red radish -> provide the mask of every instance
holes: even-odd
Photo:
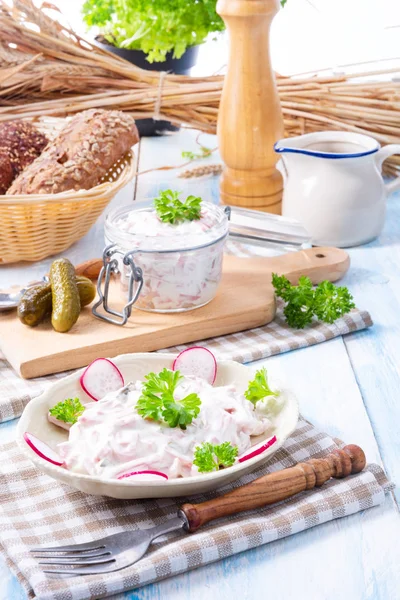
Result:
[[[69,431],[70,427],[71,429],[72,424],[59,420],[49,413],[48,413],[47,417],[49,422],[59,427]]]
[[[145,471],[129,472],[119,476],[118,479],[119,480],[135,476],[137,481],[152,481],[162,479],[168,480],[168,476],[161,472],[149,470]]]
[[[83,389],[93,400],[98,401],[109,393],[117,390],[124,386],[124,379],[121,373],[115,364],[107,358],[98,358],[91,363],[85,370],[80,379],[80,384]]]
[[[275,435],[273,437],[269,439],[266,443],[254,450],[248,454],[239,458],[238,461],[240,463],[250,459],[262,453],[270,447],[275,443],[277,442],[277,439]]]
[[[212,385],[215,381],[217,373],[217,362],[215,357],[211,351],[206,348],[197,346],[183,350],[175,359],[172,367],[174,371],[179,370],[183,375],[202,378]]]
[[[37,455],[51,463],[57,466],[62,466],[64,463],[58,453],[51,448],[45,443],[40,440],[35,436],[29,432],[25,432],[23,435],[25,441]]]

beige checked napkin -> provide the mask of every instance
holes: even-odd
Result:
[[[357,309],[339,319],[332,325],[316,322],[303,330],[296,330],[288,327],[282,314],[282,305],[279,303],[277,314],[274,321],[265,326],[242,332],[221,337],[213,338],[200,343],[213,351],[219,359],[231,359],[244,363],[327,341],[335,337],[367,328],[372,325],[372,320],[368,312]],[[0,423],[9,420],[19,417],[27,403],[33,398],[41,393],[56,379],[64,377],[66,373],[30,380],[22,380],[0,354]],[[183,350],[185,345],[166,349],[172,352]]]
[[[177,508],[188,498],[139,501],[125,501],[87,495],[58,483],[36,470],[29,460],[23,456],[14,442],[1,447],[0,478],[0,549],[4,554],[8,564],[26,590],[29,598],[44,600],[75,600],[98,599],[146,585],[293,534],[334,519],[346,516],[382,503],[386,492],[394,488],[378,465],[369,465],[365,471],[342,480],[333,479],[323,486],[296,496],[282,503],[218,520],[204,527],[194,534],[174,533],[158,538],[141,561],[121,571],[102,575],[56,579],[43,573],[38,564],[29,554],[29,548],[40,545],[46,546],[87,542],[121,531],[142,529],[161,523],[176,515]],[[267,465],[214,492],[191,497],[189,501],[200,502],[226,492],[266,473],[284,468],[311,457],[321,457],[338,446],[333,439],[301,418],[295,432]]]

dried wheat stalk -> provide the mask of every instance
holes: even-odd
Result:
[[[221,175],[223,168],[222,164],[205,164],[207,165],[202,165],[189,169],[183,171],[179,173],[178,177],[181,178],[188,179],[202,177],[208,175]]]
[[[142,70],[113,55],[90,44],[61,23],[33,5],[32,0],[0,0],[0,121],[18,117],[24,118],[44,115],[64,115],[77,112],[89,107],[119,108],[130,112],[137,118],[153,117],[158,104],[160,117],[176,123],[185,124],[206,132],[215,133],[223,76],[196,78],[166,74],[160,91],[160,73]],[[347,130],[371,135],[383,144],[397,142],[400,138],[400,81],[365,81],[365,78],[400,72],[400,67],[364,73],[354,73],[349,76],[324,76],[304,78],[276,77],[284,118],[286,135],[293,135],[325,129]],[[400,169],[400,158],[394,157],[387,161],[388,172],[393,173]],[[53,8],[45,3],[44,8]]]

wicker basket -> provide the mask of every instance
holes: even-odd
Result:
[[[118,191],[128,183],[135,175],[135,162],[133,153],[130,153],[112,167],[99,185],[89,190],[69,191],[51,195],[0,195],[0,263],[4,264],[22,261],[38,261],[65,250],[85,235]],[[43,118],[34,124],[51,138],[57,133],[65,122],[65,119]]]

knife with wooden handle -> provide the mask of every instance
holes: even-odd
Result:
[[[306,490],[321,486],[331,478],[341,478],[362,471],[366,464],[365,454],[359,446],[353,445],[348,445],[341,449],[334,450],[324,458],[314,459],[299,463],[294,466],[259,478],[224,495],[199,504],[184,504],[180,509],[187,521],[187,529],[192,533],[203,525],[215,519],[277,503]]]

